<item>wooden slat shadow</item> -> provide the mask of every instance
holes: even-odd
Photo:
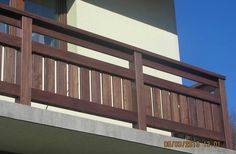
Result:
[[[33,68],[32,73],[33,73],[32,78],[32,88],[39,89],[43,90],[42,89],[42,70],[43,72],[42,65],[42,57],[38,55],[33,55],[32,58],[33,56],[32,65]]]
[[[69,96],[75,98],[79,98],[79,90],[78,75],[78,67],[74,65],[69,65],[68,70],[69,68],[68,72],[69,84]]]
[[[174,93],[171,92],[170,97],[171,103],[171,107],[172,115],[171,113],[172,117],[172,120],[176,122],[180,122],[180,118],[179,105],[179,101],[178,94]]]
[[[122,108],[122,97],[121,82],[121,78],[113,76],[112,78],[113,88],[113,101],[114,107],[119,108],[123,109]]]
[[[91,84],[92,98],[92,102],[95,102],[101,104],[101,86],[100,77],[100,73],[96,71],[92,71],[91,74]]]
[[[151,92],[151,87],[149,86],[144,85],[143,98],[143,103],[147,104],[146,105],[146,115],[152,116],[152,107]]]
[[[131,84],[132,84],[130,80],[123,79],[122,81],[123,85],[123,100],[124,108],[125,110],[134,111],[134,110],[136,111],[134,108],[133,99],[132,92],[132,88]]]
[[[44,76],[45,76],[44,79],[44,85],[45,91],[46,91],[50,92],[55,93],[55,81],[54,83],[55,79],[55,61],[51,59],[47,58],[45,58],[44,63],[44,68],[45,66],[44,71],[45,71]]]
[[[103,104],[105,105],[112,106],[112,101],[111,96],[112,98],[111,93],[111,76],[107,74],[102,74],[102,88],[103,100]]]
[[[162,97],[162,102],[163,114],[163,118],[167,120],[171,120],[171,108],[170,99],[170,95],[168,91],[163,90],[161,91]]]
[[[80,71],[80,99],[82,99],[88,101],[90,100],[90,91],[89,76],[89,70],[85,68],[82,68],[81,66]]]
[[[160,89],[156,88],[153,88],[153,106],[154,116],[157,117],[162,118],[161,107],[161,100]]]

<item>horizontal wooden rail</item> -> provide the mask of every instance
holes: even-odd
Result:
[[[21,38],[16,36],[11,35],[1,32],[0,33],[0,44],[6,46],[11,47],[16,49],[20,49],[21,47]]]
[[[32,100],[41,103],[48,105],[50,105],[63,108],[86,113],[91,114],[89,113],[96,115],[123,121],[135,123],[137,122],[137,113],[116,108],[95,103],[84,100],[78,99],[73,98],[52,93],[43,91],[36,89],[32,89]]]
[[[59,31],[60,30],[54,30],[56,29],[50,30],[51,29],[47,28],[47,25],[42,24],[40,26],[36,25],[33,25],[33,31],[37,33],[52,37],[56,39],[57,39],[83,47],[89,49],[96,51],[113,56],[119,58],[130,61],[133,61],[132,55],[124,52],[120,52],[119,50],[107,47],[106,46],[91,42],[91,41],[84,40],[77,37],[65,34],[64,33]]]
[[[131,70],[121,67],[111,64],[94,59],[79,55],[74,53],[51,47],[44,45],[39,43],[33,42],[33,53],[34,53],[51,58],[57,60],[58,60],[72,64],[89,68],[107,73],[125,78],[132,80],[134,80],[134,72]]]
[[[202,83],[204,83],[204,84],[216,87],[218,87],[218,82],[216,81],[211,80],[204,77],[199,76],[192,73],[187,72],[180,69],[178,69],[165,65],[161,63],[158,62],[160,61],[154,61],[156,62],[146,59],[145,58],[143,62],[145,66],[149,67],[165,72],[176,75],[182,77],[192,80]]]
[[[13,26],[18,27],[20,28],[21,26],[21,21],[17,19],[9,17],[5,15],[0,14],[0,22]]]
[[[7,97],[12,97],[16,98],[20,96],[20,86],[15,84],[5,82],[1,81],[0,82],[0,95],[9,96]]]
[[[148,116],[147,117],[147,125],[151,127],[157,128],[169,131],[173,131],[174,129],[174,132],[197,136],[210,139],[222,141],[225,141],[224,133],[215,132],[211,130],[204,129],[180,123],[167,120],[154,117]]]
[[[208,101],[213,103],[220,104],[220,98],[219,100],[218,95],[212,95],[204,91],[199,90],[188,87],[178,84],[165,80],[158,78],[147,75],[144,75],[144,83],[148,84],[149,85],[157,87],[171,91],[181,94],[189,96],[196,98],[197,98]]]

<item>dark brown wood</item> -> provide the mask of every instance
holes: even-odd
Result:
[[[51,59],[47,58],[45,58],[44,61],[44,90],[50,92],[55,92],[55,61]]]
[[[188,97],[188,101],[189,113],[189,119],[190,125],[198,127],[197,126],[197,117],[196,104],[196,100],[194,98],[190,97]]]
[[[211,104],[212,113],[213,123],[213,127],[214,131],[221,132],[223,132],[223,122],[221,108],[220,108],[221,106],[219,105]]]
[[[128,122],[135,123],[137,122],[137,113],[116,108],[96,103],[74,98],[56,94],[39,90],[37,89],[32,89],[32,100],[43,104],[50,105],[58,107],[72,110],[86,113],[111,118]]]
[[[131,83],[132,84],[130,80],[123,79],[122,82],[123,86],[122,84],[123,90],[123,99],[124,109],[126,110],[133,111],[137,111],[136,108],[133,107],[136,106],[132,103],[134,103],[132,92],[132,87]]]
[[[184,71],[178,68],[174,68],[163,64],[162,63],[158,63],[158,61],[151,61],[146,59],[145,61],[144,59],[144,65],[155,69],[169,73],[182,77],[192,80],[207,84],[207,85],[211,85],[212,86],[217,87],[218,85],[217,81],[215,81],[208,79],[204,77],[202,77],[192,73]]]
[[[2,81],[0,81],[0,95],[2,95],[10,97],[18,98],[20,95],[20,86],[15,84],[9,83]]]
[[[65,95],[66,97],[67,93],[67,70],[66,63],[58,61],[56,62],[57,66],[57,75],[56,73],[57,79],[57,93],[63,95]]]
[[[34,88],[41,89],[41,91],[43,87],[42,86],[42,70],[43,72],[42,65],[42,57],[37,55],[33,55],[32,68],[33,73],[32,76],[32,87]]]
[[[205,138],[209,138],[215,140],[224,141],[225,138],[223,133],[221,133],[200,128],[184,124],[183,124],[176,122],[167,120],[154,117],[148,116],[147,117],[147,124],[148,126],[169,131],[173,131],[177,133],[181,133],[186,134],[192,136],[197,136]]]
[[[169,120],[171,120],[171,112],[170,97],[170,93],[168,91],[162,90],[161,92],[162,98],[162,102],[163,114],[163,118]]]
[[[135,52],[134,53],[134,64],[132,69],[136,70],[135,71],[135,92],[137,108],[138,116],[138,123],[133,125],[134,128],[143,129],[141,130],[146,130],[146,105],[143,98],[143,90],[144,86],[143,79],[143,69],[142,54]]]
[[[143,94],[143,103],[145,103],[146,107],[145,105],[146,110],[146,114],[150,116],[152,116],[152,107],[151,92],[151,87],[149,86],[144,85]]]
[[[228,115],[227,108],[227,99],[226,94],[225,81],[221,79],[218,80],[219,84],[219,89],[221,104],[223,119],[224,130],[225,138],[226,139],[225,142],[226,148],[230,148],[231,149],[233,148],[232,139],[231,128]]]
[[[6,34],[2,32],[0,32],[0,43],[1,45],[17,49],[20,49],[21,45],[21,38],[16,36],[11,36],[13,35]]]
[[[180,113],[181,123],[185,124],[189,124],[189,115],[188,108],[187,97],[182,95],[179,95],[180,107]]]
[[[121,78],[113,76],[112,78],[113,90],[113,103],[114,107],[119,108],[123,109],[122,108],[122,92],[121,87],[122,89],[121,84]]]
[[[213,130],[212,116],[211,105],[210,103],[206,102],[205,101],[203,105],[204,107],[204,116],[206,129]]]
[[[12,26],[21,27],[21,21],[17,19],[12,18],[8,16],[5,15],[7,14],[2,15],[1,13],[0,15],[0,21],[1,23],[5,23]]]
[[[68,66],[69,68],[68,76],[69,80],[68,78],[69,82],[68,80],[69,86],[69,95],[70,97],[79,98],[79,84],[78,79],[79,81],[78,74],[78,67],[73,65],[70,65]]]
[[[39,43],[33,42],[33,50],[35,54],[37,54],[58,60],[68,63],[72,64],[89,68],[94,69],[101,72],[108,73],[112,75],[120,76],[120,77],[129,79],[134,80],[134,71],[121,67],[108,63],[97,60],[83,56],[73,53],[69,52],[59,49],[47,46]]]
[[[112,106],[112,102],[111,87],[111,76],[107,74],[102,74],[102,88],[103,104],[105,105]]]
[[[171,119],[176,122],[180,122],[180,118],[179,105],[179,98],[178,94],[174,93],[170,93],[171,110],[172,114],[171,112],[172,117]]]
[[[161,103],[161,97],[160,92],[161,90],[157,88],[153,88],[153,106],[154,116],[157,117],[162,118],[162,114]]]
[[[90,101],[90,90],[89,75],[89,70],[85,68],[82,68],[81,66],[80,71],[80,99],[88,101]]]
[[[218,96],[214,96],[208,93],[209,92],[202,91],[198,89],[194,89],[186,86],[175,83],[165,80],[159,78],[153,77],[149,75],[144,75],[144,82],[149,85],[159,87],[157,88],[162,88],[172,92],[174,92],[188,96],[190,96],[194,98],[202,99],[213,103],[220,104],[220,100]]]
[[[202,101],[198,99],[196,101],[196,105],[197,119],[198,127],[203,128],[205,128],[204,111],[203,105],[203,101]]]
[[[92,98],[92,102],[95,102],[101,104],[101,86],[100,73],[96,71],[92,71],[91,74],[91,86]]]
[[[21,67],[20,86],[20,103],[23,104],[30,105],[31,103],[31,96],[32,78],[32,44],[30,43],[28,43],[32,41],[32,21],[31,19],[26,17],[22,17],[22,40],[21,59]]]

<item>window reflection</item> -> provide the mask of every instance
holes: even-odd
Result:
[[[9,26],[3,23],[0,23],[0,32],[9,32],[9,27],[8,29]],[[9,5],[9,0],[0,0],[0,3],[4,4]]]
[[[58,12],[56,0],[44,1],[46,0],[25,0],[25,10],[29,12],[34,13],[41,16],[51,19],[56,20],[58,20]],[[58,40],[55,39],[47,36],[36,33],[33,33],[32,36],[32,40],[40,43],[48,45],[53,47],[57,47],[58,45]]]

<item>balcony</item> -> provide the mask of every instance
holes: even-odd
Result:
[[[0,4],[0,22],[10,25],[11,33],[0,33],[0,70],[2,79],[0,82],[0,94],[6,96],[14,98],[16,103],[29,105],[33,102],[109,118],[132,123],[134,128],[144,130],[148,127],[169,131],[175,136],[183,137],[190,136],[191,139],[196,140],[220,141],[223,147],[231,148],[231,140],[230,127],[228,119],[227,106],[224,81],[225,77],[221,75],[214,73],[171,59],[119,42],[79,29],[66,25],[61,24],[54,21]],[[69,43],[89,49],[127,61],[130,64],[128,68],[83,56],[78,54],[57,48],[52,47],[32,41],[32,33],[36,33],[48,36],[57,39],[64,45]],[[180,77],[195,81],[199,84],[190,87],[146,74],[142,71],[144,66]],[[60,68],[55,70],[55,65]]]

